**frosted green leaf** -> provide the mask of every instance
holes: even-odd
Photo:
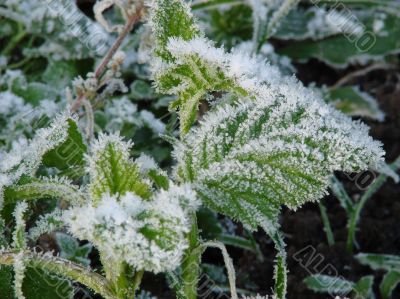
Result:
[[[165,61],[171,63],[174,59],[167,48],[168,43],[170,38],[180,38],[187,41],[201,35],[200,31],[193,18],[188,5],[179,0],[157,0],[152,2],[150,9],[151,14],[150,16],[149,25],[153,31],[156,43],[155,50],[155,54]]]
[[[394,290],[400,282],[400,272],[398,271],[388,271],[384,276],[380,285],[380,289],[381,295],[383,299],[390,299]]]
[[[36,222],[34,227],[30,228],[28,237],[33,241],[37,241],[40,236],[51,233],[58,229],[61,229],[64,225],[64,223],[62,219],[62,211],[59,209],[55,209],[55,210],[49,213],[40,216],[38,220]]]
[[[307,40],[295,43],[278,51],[281,54],[289,56],[294,60],[302,62],[307,61],[312,58],[316,58],[334,67],[343,68],[350,64],[359,63],[364,64],[370,61],[380,60],[384,55],[400,53],[400,42],[398,38],[400,31],[400,19],[396,14],[386,13],[375,10],[365,11],[355,11],[355,16],[359,19],[358,26],[362,30],[355,35],[343,34],[317,41]]]
[[[179,264],[183,253],[187,246],[186,234],[189,230],[185,208],[196,203],[195,194],[191,189],[175,187],[167,191],[163,190],[157,193],[150,199],[145,200],[132,193],[127,193],[119,198],[104,195],[97,203],[97,207],[90,204],[72,208],[67,211],[64,218],[72,234],[81,239],[86,239],[92,242],[102,253],[108,259],[118,263],[125,262],[139,270],[151,271],[157,273],[169,270],[174,270]],[[182,197],[189,201],[189,205],[182,201]]]
[[[46,153],[43,157],[43,164],[48,167],[54,167],[60,170],[60,175],[64,175],[73,178],[79,178],[83,174],[86,161],[85,162],[84,156],[87,151],[87,147],[84,141],[84,138],[80,130],[76,121],[72,119],[67,120],[68,124],[68,135],[65,141],[61,144]]]
[[[22,200],[33,200],[46,198],[61,199],[74,204],[81,203],[85,201],[82,191],[76,186],[71,184],[71,182],[63,178],[46,178],[46,177],[39,179],[26,177],[22,177],[18,182],[18,183],[4,189],[4,199],[6,204],[13,203]]]
[[[80,246],[78,240],[71,236],[65,233],[57,232],[56,237],[57,244],[60,249],[60,257],[85,266],[90,266],[90,260],[88,257],[92,249],[92,245],[89,243]]]
[[[374,270],[383,270],[392,271],[390,270],[400,271],[400,256],[393,255],[375,254],[364,253],[360,253],[355,256],[355,257],[360,263],[364,265],[368,265],[370,267]]]
[[[366,93],[361,91],[357,86],[347,86],[345,87],[340,87],[332,89],[328,91],[325,98],[329,102],[342,112],[352,116],[361,116],[369,118],[380,121],[383,121],[385,116],[384,112],[380,109],[377,102],[375,98],[370,95]]]
[[[100,200],[103,194],[118,195],[122,196],[128,192],[132,192],[143,198],[149,198],[150,194],[150,187],[141,177],[138,167],[129,157],[132,144],[128,142],[124,142],[119,135],[107,135],[101,134],[98,138],[92,145],[89,160],[89,169],[90,181],[89,190],[93,201],[96,202]]]
[[[3,202],[3,193],[5,188],[17,183],[22,176],[27,177],[33,177],[41,164],[42,164],[44,155],[64,143],[68,137],[68,131],[71,123],[75,123],[77,121],[70,115],[66,113],[64,114],[58,115],[48,127],[37,130],[33,139],[25,146],[21,148],[16,152],[11,152],[4,156],[0,162],[0,209],[2,208]]]
[[[304,281],[308,288],[316,292],[343,295],[347,295],[353,290],[354,284],[353,282],[346,280],[341,277],[336,277],[318,274],[307,277]]]
[[[243,99],[231,104],[220,105],[206,115],[198,128],[194,128],[175,149],[175,156],[178,162],[178,175],[184,180],[193,182],[196,190],[209,207],[243,222],[254,229],[267,219],[275,224],[280,205],[285,205],[292,209],[296,209],[307,201],[315,201],[325,194],[329,178],[334,170],[358,171],[380,163],[383,153],[379,142],[375,142],[368,135],[368,128],[360,123],[356,122],[327,106],[320,100],[312,99],[312,93],[301,95],[306,90],[298,84],[296,89],[283,91],[276,99]]]
[[[154,51],[159,58],[153,61],[153,75],[156,87],[159,92],[178,95],[178,99],[171,104],[169,108],[180,109],[181,132],[186,133],[194,122],[196,118],[197,111],[200,100],[210,92],[213,91],[230,89],[231,81],[225,77],[223,72],[216,67],[211,67],[205,62],[195,53],[189,53],[184,57],[180,57],[174,53],[169,44],[172,39],[176,40],[189,41],[195,38],[199,38],[203,36],[196,25],[187,5],[181,1],[177,0],[162,0],[158,1],[154,1],[151,13],[150,25],[156,40],[156,45]]]
[[[374,276],[370,275],[362,277],[354,286],[353,291],[355,293],[355,297],[356,299],[361,298],[359,299],[365,298],[369,298],[374,299],[375,297],[373,291]]]

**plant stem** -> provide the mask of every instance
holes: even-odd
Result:
[[[348,217],[353,213],[354,209],[354,204],[344,187],[342,183],[335,177],[337,176],[332,176],[330,184],[330,187],[335,196],[337,197],[339,201],[341,206],[345,209],[346,212]]]
[[[44,270],[70,279],[76,281],[85,285],[97,293],[103,296],[107,299],[115,299],[115,298],[106,279],[102,276],[93,272],[89,269],[80,265],[75,264],[67,260],[57,257],[42,255],[30,252],[28,252],[23,256],[27,261],[27,265],[33,267],[37,267]],[[0,254],[0,264],[5,265],[13,265],[14,259],[17,255],[15,252],[4,252]]]
[[[332,230],[328,216],[326,208],[321,201],[320,203],[319,201],[319,207],[323,224],[324,226],[324,231],[325,231],[329,247],[335,244],[334,236]]]
[[[137,289],[138,289],[140,285],[144,274],[144,270],[141,270],[136,273],[135,273],[133,285],[133,292],[135,293]]]
[[[3,50],[1,53],[1,55],[6,56],[8,56],[11,52],[18,44],[19,42],[27,36],[27,33],[25,32],[20,24],[18,24],[19,28],[19,32],[15,35],[9,43]]]
[[[200,272],[201,250],[198,250],[199,245],[199,236],[197,222],[196,214],[194,212],[191,217],[191,230],[188,234],[189,248],[185,251],[184,258],[182,265],[182,280],[183,284],[182,288],[186,299],[197,299],[197,289]]]
[[[136,23],[141,19],[142,15],[142,7],[139,6],[136,10],[136,13],[130,16],[124,28],[112,46],[95,71],[95,78],[99,79],[102,75],[106,68],[108,64],[118,50],[126,36],[130,33]],[[84,95],[80,95],[74,102],[71,106],[70,109],[71,112],[76,112],[81,105],[84,99]]]
[[[270,236],[274,243],[275,247],[278,252],[276,261],[275,270],[275,283],[274,292],[277,299],[286,299],[287,281],[287,274],[286,257],[285,244],[281,233],[277,230],[276,232],[270,235]]]

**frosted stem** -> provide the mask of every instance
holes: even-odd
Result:
[[[209,247],[214,247],[220,249],[223,256],[224,261],[226,269],[228,274],[228,278],[230,286],[231,296],[232,299],[238,299],[238,297],[236,289],[236,276],[235,271],[232,260],[229,255],[224,244],[220,242],[216,241],[211,241],[203,243],[204,246]]]
[[[110,61],[118,50],[126,36],[130,33],[136,23],[141,19],[142,15],[142,6],[137,6],[136,13],[131,15],[128,20],[126,24],[116,40],[100,64],[97,68],[95,72],[95,78],[100,78],[107,66]],[[76,112],[82,104],[82,102],[84,99],[84,95],[80,95],[74,102],[71,106],[70,109],[71,112]]]
[[[46,255],[42,255],[31,252],[25,252],[23,256],[27,266],[36,267],[70,279],[76,281],[85,285],[97,293],[108,299],[116,298],[109,288],[109,284],[105,278],[98,274],[93,272],[89,269],[66,260],[57,257]],[[0,264],[5,265],[13,265],[16,258],[20,258],[19,253],[9,252],[4,252],[0,254]]]

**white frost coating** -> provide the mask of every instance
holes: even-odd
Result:
[[[105,129],[109,132],[114,132],[122,129],[123,123],[133,124],[139,126],[141,125],[141,120],[137,113],[137,105],[133,103],[129,100],[127,96],[123,96],[123,97],[109,101],[107,101],[105,107],[104,111],[106,115],[108,121]]]
[[[25,231],[26,223],[25,225],[24,214],[28,207],[27,203],[23,201],[18,203],[14,211],[15,225],[15,229],[13,235],[13,247],[19,251],[23,251],[26,247]]]
[[[36,225],[30,229],[28,237],[32,240],[35,241],[41,236],[45,234],[50,233],[62,227],[63,225],[62,212],[59,208],[53,211],[53,212],[43,215],[40,216],[38,221],[34,224]]]
[[[171,38],[167,48],[174,57],[176,65],[188,63],[190,57],[197,56],[211,72],[216,69],[222,70],[225,76],[248,93],[248,97],[229,104],[218,106],[204,117],[199,127],[193,129],[185,140],[183,145],[176,148],[175,155],[180,165],[185,165],[193,170],[197,189],[222,211],[229,202],[227,196],[202,183],[211,181],[225,188],[251,192],[259,196],[267,194],[271,201],[276,204],[283,203],[294,209],[309,200],[316,200],[325,194],[329,176],[336,170],[352,172],[378,166],[383,160],[384,152],[381,147],[381,143],[373,140],[368,134],[369,128],[360,122],[352,120],[323,102],[321,98],[311,90],[306,88],[293,77],[283,77],[278,69],[252,58],[242,52],[225,53],[223,49],[214,47],[212,43],[204,38],[196,38],[190,41]],[[228,133],[227,123],[240,119],[239,115],[248,115],[233,132]],[[264,119],[259,128],[260,132],[257,137],[252,137],[254,127],[260,119]],[[269,162],[262,162],[263,168],[253,159],[267,159],[276,156]],[[186,87],[177,85],[170,93],[174,93]],[[162,73],[169,65],[164,65],[158,70]],[[186,164],[185,159],[190,152],[191,160]],[[225,198],[225,202],[218,202],[217,198]],[[224,149],[224,145],[229,145],[229,152]],[[289,197],[293,198],[291,202],[283,200]],[[298,172],[302,175],[294,175],[291,171]],[[310,183],[310,178],[316,181]],[[285,155],[284,159],[278,155]],[[217,157],[223,153],[223,157]]]
[[[14,114],[22,114],[27,112],[33,108],[30,104],[25,104],[23,99],[9,91],[4,91],[6,92],[0,92],[0,116],[4,115],[5,116]]]
[[[110,37],[102,27],[81,12],[74,1],[61,1],[23,0],[7,1],[0,8],[0,17],[13,20],[24,25],[26,32],[45,37],[47,42],[36,48],[29,48],[24,49],[24,55],[31,57],[50,57],[55,60],[81,59],[94,56],[105,49],[105,47],[110,41]]]
[[[20,152],[12,152],[2,155],[2,163],[0,163],[0,210],[2,209],[3,199],[3,191],[4,187],[9,186],[16,182],[23,174],[33,176],[40,165],[44,154],[64,142],[67,138],[69,125],[67,120],[77,121],[68,112],[57,116],[48,128],[37,129],[35,136],[26,147],[20,148]]]
[[[185,236],[189,229],[186,213],[180,205],[179,200],[179,194],[177,188],[172,191],[162,191],[155,195],[151,201],[145,201],[132,193],[128,193],[119,200],[115,197],[104,195],[97,207],[90,205],[72,208],[65,213],[63,218],[72,234],[81,239],[87,239],[97,246],[107,260],[107,258],[120,262],[124,261],[139,270],[151,271],[157,273],[174,269],[179,265],[183,252],[188,246]],[[193,196],[189,192],[188,197]]]
[[[13,264],[14,274],[14,289],[15,295],[17,299],[25,299],[25,297],[23,293],[22,288],[23,281],[25,277],[26,265],[23,252],[20,252],[14,256]]]
[[[26,202],[19,202],[16,207],[14,213],[15,223],[15,227],[13,235],[13,248],[19,252],[16,254],[13,261],[14,275],[14,287],[15,295],[17,299],[25,299],[22,289],[22,285],[25,275],[26,266],[25,264],[23,252],[26,248],[26,244],[25,231],[26,226],[24,218],[24,214],[27,210],[28,206]]]
[[[155,161],[154,158],[143,153],[141,153],[141,154],[135,161],[135,163],[139,166],[141,174],[142,173],[147,173],[149,170],[158,169],[158,166]]]
[[[186,184],[176,185],[170,182],[170,186],[168,190],[160,190],[158,194],[158,199],[161,201],[170,201],[173,199],[175,204],[177,204],[183,208],[186,213],[188,212],[195,211],[200,207],[201,203],[197,197],[196,192],[192,188],[190,184]]]
[[[140,115],[144,123],[156,133],[159,134],[163,134],[165,131],[165,125],[163,122],[156,118],[152,112],[146,110],[142,110],[141,112],[140,110]]]
[[[335,10],[330,10],[327,16],[327,24],[331,30],[339,30],[339,32],[350,34],[357,37],[364,33],[365,27],[357,18],[357,17],[348,11],[344,12]]]
[[[261,47],[258,54],[256,55],[255,59],[263,63],[266,61],[272,65],[279,67],[280,71],[285,74],[291,74],[295,73],[296,69],[292,64],[290,58],[286,56],[277,54],[272,44],[264,43]],[[235,46],[234,52],[245,53],[252,53],[252,49],[253,45],[251,41],[245,41]]]
[[[118,132],[111,134],[106,134],[100,133],[97,139],[92,143],[91,148],[91,153],[89,158],[90,162],[90,166],[89,173],[93,169],[95,161],[99,161],[102,157],[108,146],[112,144],[115,149],[115,151],[121,154],[121,159],[126,160],[130,160],[129,156],[130,150],[133,146],[133,142],[129,140],[125,142]]]

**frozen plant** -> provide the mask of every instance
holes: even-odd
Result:
[[[316,202],[324,196],[334,171],[357,171],[382,168],[384,152],[380,144],[369,136],[367,126],[346,116],[325,103],[319,94],[305,87],[296,78],[283,75],[280,69],[267,63],[264,56],[263,41],[277,30],[280,21],[300,1],[273,1],[274,10],[265,30],[253,38],[254,47],[242,46],[229,52],[215,45],[201,30],[191,12],[189,4],[181,0],[124,1],[120,0],[101,0],[95,6],[95,17],[106,30],[120,34],[94,71],[73,81],[73,94],[69,91],[66,111],[54,118],[50,125],[36,130],[32,136],[13,145],[13,151],[1,153],[0,172],[0,207],[15,207],[15,222],[13,243],[4,245],[0,253],[0,264],[14,266],[15,294],[18,299],[24,298],[23,282],[29,269],[36,268],[82,284],[107,299],[132,299],[139,290],[144,272],[163,273],[176,277],[174,287],[179,298],[196,299],[202,253],[210,246],[221,251],[228,275],[231,298],[238,299],[233,262],[223,244],[216,241],[204,241],[199,237],[196,210],[202,205],[242,223],[251,232],[261,227],[273,241],[278,252],[274,274],[275,285],[273,297],[282,299],[286,298],[287,278],[285,245],[278,221],[282,205],[294,210],[309,202]],[[172,134],[164,137],[173,144],[176,164],[172,172],[163,171],[152,158],[142,153],[135,161],[132,156],[135,148],[132,142],[124,140],[119,133],[103,132],[95,126],[95,110],[117,91],[126,91],[121,75],[125,55],[117,50],[138,21],[146,23],[148,40],[154,41],[150,52],[151,74],[156,92],[174,97],[169,109],[178,113],[180,126],[179,139],[175,139]],[[89,241],[99,252],[102,272],[97,272],[86,266],[49,253],[39,253],[29,247],[26,238],[33,240],[54,230],[63,230],[72,235],[74,248],[78,247],[76,239]],[[148,125],[158,134],[166,134],[166,126],[149,111],[138,109],[125,97],[105,103],[105,115],[114,121],[104,125],[104,132],[120,129],[124,123]],[[26,235],[25,221],[29,218],[29,208],[32,202],[44,199],[55,200],[57,204],[41,216]],[[123,24],[114,26],[105,19],[104,11],[113,6],[121,12]],[[210,110],[200,112],[199,107],[206,99],[211,105]],[[82,134],[79,119],[85,119],[86,134]],[[22,103],[18,98],[6,93],[5,97]],[[19,1],[7,1],[11,6]],[[7,105],[3,110],[13,109]]]

